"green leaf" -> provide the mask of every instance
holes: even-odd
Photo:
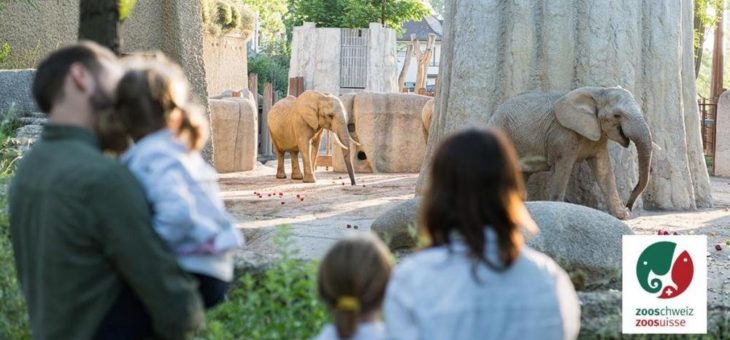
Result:
[[[132,12],[136,4],[137,0],[118,0],[119,6],[119,20],[122,22],[126,20]]]

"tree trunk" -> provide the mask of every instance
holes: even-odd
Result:
[[[101,45],[107,47],[117,54],[120,54],[119,9],[118,0],[80,0],[80,9],[78,39],[95,41]]]
[[[412,40],[413,49],[415,53],[416,59],[418,64],[416,82],[415,87],[416,93],[421,94],[422,89],[425,89],[427,77],[427,70],[428,64],[431,60],[433,52],[433,46],[435,42],[435,34],[429,34],[427,45],[425,51],[421,51],[420,46],[420,42],[417,40]]]
[[[430,133],[426,156],[418,183],[418,192],[424,188],[432,154],[440,139],[452,132],[473,125],[475,121],[485,123],[500,103],[515,95],[529,90],[552,91],[566,91],[583,86],[622,86],[633,93],[643,112],[657,145],[651,163],[652,172],[648,187],[641,197],[644,207],[658,209],[687,209],[712,206],[709,179],[701,146],[700,125],[694,80],[692,1],[642,1],[628,0],[576,2],[571,0],[539,1],[521,0],[506,2],[490,0],[454,0],[447,3],[440,73],[440,89]],[[625,202],[637,180],[637,159],[634,145],[627,149],[609,141],[609,150],[620,195]],[[606,206],[588,166],[583,162],[576,166],[565,197],[568,201],[599,207]],[[543,194],[547,173],[532,175],[528,184],[529,196],[534,197]],[[472,28],[489,21],[478,30]]]
[[[403,67],[400,72],[398,79],[399,88],[399,92],[406,92],[405,88],[405,79],[407,75],[413,55],[414,49],[412,44],[407,45],[407,49],[404,61]]]
[[[705,38],[705,32],[706,28],[699,19],[695,13],[693,23],[694,21],[694,30],[697,31],[698,39],[698,46],[694,46],[694,58],[695,80],[699,75],[700,69],[702,64],[703,46]]]

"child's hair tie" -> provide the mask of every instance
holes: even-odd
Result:
[[[336,309],[337,308],[338,310],[351,312],[358,311],[360,307],[359,301],[354,297],[352,296],[342,296],[337,299]]]

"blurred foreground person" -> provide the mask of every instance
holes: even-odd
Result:
[[[429,247],[408,257],[396,268],[388,288],[384,310],[388,339],[574,339],[578,335],[580,320],[579,301],[568,275],[549,257],[524,245],[523,229],[535,231],[536,227],[523,204],[524,190],[519,164],[513,146],[501,132],[471,129],[449,137],[437,148],[430,171],[430,183],[421,203],[420,222],[421,231],[430,243]]]
[[[99,116],[113,104],[111,95],[123,74],[123,70],[116,57],[108,50],[93,43],[80,43],[57,50],[45,58],[37,67],[32,91],[39,108],[49,116],[41,138],[23,158],[18,167],[9,191],[9,207],[12,241],[18,277],[28,307],[33,338],[40,339],[138,339],[152,337],[180,339],[190,335],[204,323],[202,304],[194,278],[181,269],[151,226],[152,221],[143,190],[130,172],[120,164],[102,154],[96,132]]]

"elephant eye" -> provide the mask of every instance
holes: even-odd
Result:
[[[614,116],[613,114],[614,118],[620,118],[620,114],[614,114]]]

